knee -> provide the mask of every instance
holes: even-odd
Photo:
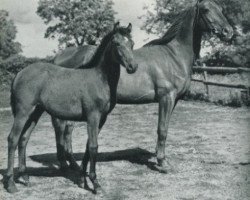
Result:
[[[90,172],[89,175],[90,180],[95,180],[96,178],[96,173],[94,172]]]
[[[71,133],[72,132],[74,127],[74,123],[72,122],[67,122],[66,126],[67,132]]]
[[[7,139],[8,143],[12,143],[13,141],[13,136],[9,135]]]
[[[92,154],[97,154],[98,150],[98,146],[96,145],[90,145],[89,148],[89,152]]]
[[[8,142],[8,150],[9,152],[14,150],[15,152],[18,142],[18,141],[15,137],[11,136],[8,136],[8,140],[7,138]]]
[[[167,127],[164,125],[159,125],[158,129],[157,130],[158,135],[166,135],[167,133]]]
[[[28,140],[28,137],[26,136],[22,136],[19,140],[19,146],[24,147],[26,144]]]
[[[160,126],[157,131],[158,135],[158,140],[162,141],[160,140],[166,140],[167,134],[167,130],[164,126]]]
[[[13,135],[9,135],[7,139],[8,143],[11,147],[13,145],[17,142],[17,140]]]

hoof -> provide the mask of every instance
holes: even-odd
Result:
[[[94,188],[97,189],[101,188],[100,184],[97,182],[94,183]]]
[[[91,190],[89,186],[88,185],[86,177],[81,177],[78,184],[79,187],[87,190]]]
[[[4,185],[4,186],[7,191],[7,192],[11,193],[15,193],[19,191],[18,190],[13,180],[8,180]]]
[[[99,187],[98,187],[93,190],[93,194],[99,195],[102,194],[103,191],[101,187],[100,188],[100,184]]]
[[[161,173],[167,174],[168,173],[168,169],[161,166],[155,165],[156,170],[160,172]]]
[[[11,193],[15,193],[19,191],[18,190],[15,185],[14,186],[10,186],[6,188],[7,192]]]
[[[29,187],[31,186],[29,179],[29,177],[26,173],[25,175],[22,175],[18,177],[16,181],[19,183],[23,184],[24,186]]]
[[[85,183],[81,182],[82,183],[78,183],[78,186],[81,188],[86,189],[86,187]]]
[[[157,159],[158,163],[159,164],[155,165],[155,168],[161,173],[167,174],[168,173],[172,171],[172,166],[164,159]]]
[[[94,194],[99,194],[101,191],[101,187],[96,178],[92,183],[93,183],[94,190],[93,191]]]

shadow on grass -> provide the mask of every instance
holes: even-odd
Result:
[[[63,171],[62,171],[54,166],[50,165],[46,167],[27,167],[27,169],[26,171],[28,176],[46,177],[63,177],[70,180],[71,181],[75,184],[78,184],[79,180],[79,173],[80,172],[71,170]],[[3,177],[4,178],[0,181],[4,184],[6,180],[6,174],[7,170],[5,169],[0,169],[0,173]],[[14,171],[14,175],[15,182],[16,182],[20,183],[18,179],[19,175],[18,172],[18,168],[15,168]]]
[[[153,163],[148,160],[154,156],[154,154],[146,150],[139,148],[132,148],[134,149],[129,149],[116,151],[112,152],[104,152],[98,153],[97,161],[100,162],[106,162],[124,160],[129,162],[143,165],[147,165],[151,163]],[[30,156],[30,158],[34,161],[42,164],[49,167],[54,165],[58,165],[56,154],[50,153],[48,154],[43,154]],[[74,153],[74,157],[77,161],[81,161],[84,155],[84,153]]]
[[[146,150],[139,148],[132,148],[134,149],[129,149],[116,151],[112,152],[104,152],[98,153],[97,161],[100,162],[107,162],[123,160],[142,165],[147,165],[150,169],[154,169],[151,167],[156,164],[155,163],[149,160],[156,155]],[[47,177],[61,176],[62,172],[58,169],[59,167],[59,163],[57,159],[57,157],[55,153],[47,153],[45,154],[33,155],[29,157],[34,161],[40,163],[47,167],[38,167],[36,168],[27,166],[27,171],[30,175],[39,176],[49,176]],[[77,161],[81,161],[84,155],[84,153],[74,153],[74,157]],[[2,169],[0,169],[0,174],[4,175],[4,174],[6,170]]]
[[[59,164],[55,153],[48,153],[44,154],[29,156],[34,161],[40,163],[46,167],[27,167],[27,173],[29,176],[46,177],[64,177],[72,181],[73,183],[78,184],[80,171],[67,170],[63,172],[58,168]],[[142,165],[145,165],[152,170],[158,171],[156,167],[155,168],[156,163],[149,160],[156,155],[144,149],[138,148],[132,148],[134,149],[129,149],[111,152],[103,152],[98,154],[97,162],[107,162],[123,160]],[[77,161],[81,161],[83,157],[84,153],[75,153],[74,156]],[[5,175],[6,173],[6,169],[0,169],[0,174]],[[15,174],[17,174],[17,168],[15,168]]]

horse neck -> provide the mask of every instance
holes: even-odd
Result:
[[[201,43],[202,37],[202,32],[200,28],[199,28],[197,24],[194,28],[194,32],[193,43],[193,48],[195,56],[195,60],[200,58]]]
[[[104,81],[106,81],[106,83],[108,83],[110,89],[111,95],[112,96],[116,95],[116,91],[118,83],[120,76],[120,64],[114,60],[110,45],[108,45],[103,53],[99,62],[96,68],[101,74]]]
[[[182,23],[182,25],[179,30],[179,32],[175,38],[176,41],[183,45],[187,46],[187,47],[192,49],[193,51],[193,45],[194,31],[196,16],[196,7],[193,7],[188,10],[184,20]]]

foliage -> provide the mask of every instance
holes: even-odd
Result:
[[[4,10],[0,10],[0,61],[5,59],[9,57],[14,54],[16,54],[22,51],[21,48],[21,44],[18,42],[13,41],[15,40],[17,31],[13,21],[8,19],[8,12]]]
[[[173,22],[178,14],[198,1],[196,0],[189,0],[191,1],[183,0],[156,0],[153,10],[146,6],[145,9],[147,10],[146,14],[140,17],[140,18],[144,20],[144,25],[143,23],[142,29],[149,33],[158,34],[156,35],[161,35],[166,32],[166,31]],[[222,6],[224,10],[224,14],[232,24],[240,26],[243,28],[244,32],[250,31],[250,20],[246,20],[250,18],[250,0],[213,0]]]
[[[250,32],[250,21],[247,19],[250,19],[250,0],[213,0],[223,7],[224,13],[228,20],[234,27],[238,27],[238,29],[243,29],[239,33],[234,42],[232,46],[218,41],[218,39],[213,37],[205,37],[206,42],[203,42],[202,45],[214,49],[211,55],[206,56],[203,61],[209,65],[226,66],[249,66],[250,62],[250,46],[249,41],[250,37],[248,32]],[[186,1],[188,0],[156,0],[153,11],[148,8],[150,7],[145,7],[146,11],[147,9],[146,15],[139,17],[145,21],[142,27],[147,33],[151,33],[161,35],[166,32],[169,27],[176,17],[180,12],[196,2],[196,0]]]
[[[249,22],[250,16],[250,1],[248,0],[217,0],[218,2],[222,4],[224,9],[224,13],[227,17],[230,22],[234,25],[239,26],[242,28],[244,33],[250,32],[250,20]]]
[[[48,57],[44,59],[36,58],[26,58],[25,56],[19,55],[16,54],[8,58],[3,61],[0,62],[0,70],[1,72],[7,74],[5,73],[15,74],[17,73],[24,68],[29,65],[33,63],[41,61],[44,62],[52,62],[53,60],[53,58],[52,57]]]
[[[203,58],[203,62],[207,64],[205,65],[212,66],[217,66],[238,67],[246,67],[250,68],[250,33],[246,34],[240,35],[237,35],[235,39],[233,44],[229,46],[219,46],[214,49],[211,54]]]
[[[196,1],[194,0],[189,1],[181,0],[156,0],[153,10],[151,10],[146,5],[145,9],[147,10],[146,14],[140,17],[140,19],[144,20],[144,24],[141,28],[147,32],[147,33],[158,34],[156,35],[161,35],[166,32],[166,31],[170,26],[178,15],[189,6]]]
[[[63,45],[70,46],[79,46],[85,44],[94,44],[99,41],[110,28],[114,22],[114,15],[115,13],[112,7],[113,5],[112,0],[49,0],[39,0],[39,5],[37,10],[37,14],[44,20],[45,24],[51,24],[47,29],[45,34],[45,38],[52,38],[59,37],[59,46],[62,47]]]

